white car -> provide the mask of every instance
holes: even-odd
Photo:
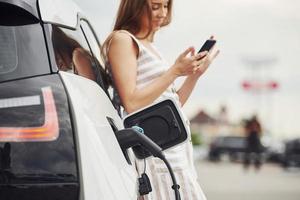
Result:
[[[112,103],[103,71],[103,63],[100,57],[99,42],[89,22],[74,3],[68,0],[0,0],[0,200],[131,200],[135,200],[139,195],[138,176],[133,162],[134,154],[128,153],[126,149],[138,144],[142,147],[146,147],[153,154],[161,151],[151,141],[132,129],[125,129],[122,121]],[[55,38],[59,35],[69,37],[74,49],[82,49],[88,56],[94,76],[92,80],[72,72],[72,66],[66,66],[69,52],[67,50],[59,52],[59,48],[72,48]],[[179,118],[170,122],[176,127],[185,128]],[[167,148],[173,146],[175,140],[173,136],[173,143],[166,140]],[[186,140],[186,135],[182,134],[180,142]],[[75,56],[73,51],[69,57]]]

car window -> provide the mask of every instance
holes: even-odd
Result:
[[[102,67],[104,67],[104,63],[101,57],[101,52],[100,47],[95,35],[94,35],[93,31],[89,25],[86,21],[82,20],[81,23],[81,27],[84,33],[92,51],[94,55]]]
[[[70,72],[87,78],[96,82],[102,87],[102,83],[101,76],[99,70],[99,65],[95,59],[91,50],[87,42],[83,33],[80,28],[73,30],[52,25],[52,31],[51,38],[53,46],[55,57],[56,64],[59,70]]]
[[[28,24],[30,25],[10,26],[4,26],[0,25],[0,82],[5,81],[29,77],[49,73],[50,71],[50,67],[48,59],[46,47],[42,27],[40,24]]]
[[[105,89],[105,91],[106,93],[109,86],[107,74],[105,72],[105,67],[104,62],[101,56],[101,48],[98,40],[93,30],[87,21],[83,20],[81,20],[81,28],[87,40],[91,50],[96,62],[99,66],[99,73],[101,77],[102,86],[104,86],[101,88]]]

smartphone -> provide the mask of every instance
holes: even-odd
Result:
[[[216,42],[216,40],[208,39],[210,40],[206,40],[206,41],[203,45],[198,52],[199,53],[204,51],[208,51],[213,47]]]

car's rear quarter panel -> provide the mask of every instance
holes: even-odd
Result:
[[[133,166],[129,165],[124,157],[113,131],[107,119],[108,116],[115,121],[117,127],[122,128],[122,122],[113,106],[108,98],[101,88],[94,82],[84,78],[72,74],[61,72],[60,74],[66,88],[68,94],[71,107],[74,128],[77,136],[79,156],[79,162],[81,170],[82,189],[81,193],[85,199],[92,200],[100,199],[111,200],[127,200],[137,199],[136,178],[136,173]]]

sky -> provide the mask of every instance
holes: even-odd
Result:
[[[200,78],[194,91],[184,109],[190,119],[201,109],[213,115],[218,114],[221,105],[226,105],[228,112],[228,119],[236,124],[242,119],[257,114],[267,132],[279,138],[287,138],[300,137],[300,89],[300,11],[300,1],[296,0],[174,0],[173,22],[158,32],[155,38],[155,44],[171,65],[180,53],[190,46],[194,46],[197,50],[212,34],[217,38],[217,47],[221,52],[205,74]],[[75,0],[90,19],[102,42],[112,29],[119,0]],[[268,89],[257,91],[246,91],[240,85],[245,80],[265,82],[275,81],[280,86],[273,90]],[[180,86],[182,79],[176,81],[176,86]]]

